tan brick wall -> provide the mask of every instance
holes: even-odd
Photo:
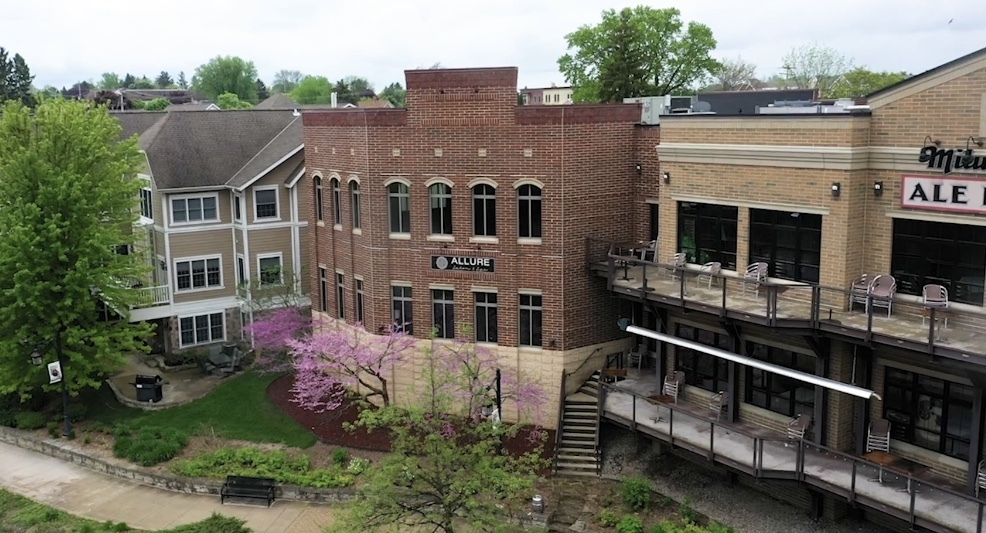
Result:
[[[663,143],[806,146],[836,146],[847,147],[865,144],[869,119],[865,117],[822,115],[781,116],[761,115],[736,116],[686,115],[662,116],[661,134]]]

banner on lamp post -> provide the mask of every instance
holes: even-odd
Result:
[[[49,375],[50,384],[55,384],[61,382],[63,377],[61,368],[60,363],[56,361],[56,362],[47,363],[47,367]]]

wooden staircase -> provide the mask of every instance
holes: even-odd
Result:
[[[597,371],[582,385],[578,391],[566,397],[563,408],[562,423],[559,429],[561,436],[556,452],[556,474],[566,476],[596,476],[600,474],[601,461],[600,452],[597,447],[599,430],[597,422],[598,396],[600,373]]]

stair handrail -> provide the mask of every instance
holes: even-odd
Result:
[[[557,472],[558,458],[562,435],[563,433],[563,421],[564,417],[566,384],[567,374],[563,372],[561,375],[560,386],[559,404],[556,429],[553,459],[553,472]]]
[[[589,356],[584,359],[580,365],[574,370],[569,372],[563,373],[566,376],[572,376],[584,367],[593,357],[597,352],[601,351],[605,347],[601,346],[592,351]]]

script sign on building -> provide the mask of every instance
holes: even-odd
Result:
[[[495,259],[487,257],[457,256],[434,255],[431,258],[431,263],[432,269],[439,270],[467,271],[472,272],[491,273],[495,273]]]
[[[986,180],[966,178],[947,178],[940,176],[903,175],[902,180],[902,186],[901,207],[908,208],[981,214],[986,214]]]

